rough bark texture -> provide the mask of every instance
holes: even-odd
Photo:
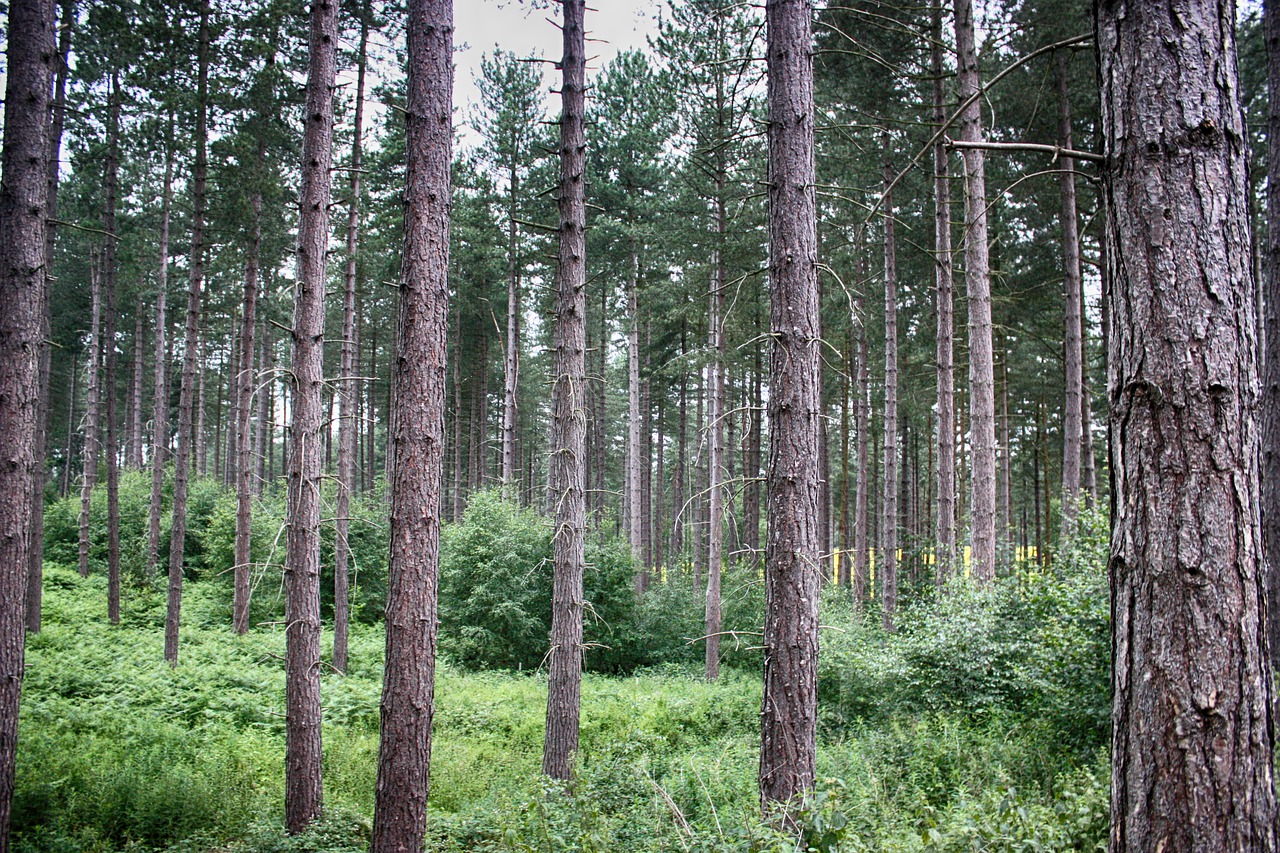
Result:
[[[766,6],[768,90],[769,193],[769,269],[771,289],[770,443],[768,473],[764,671],[760,781],[761,804],[768,813],[792,807],[812,787],[815,775],[819,575],[818,513],[819,509],[818,428],[820,390],[815,192],[812,39],[812,6],[809,0],[770,0]]]
[[[560,122],[559,246],[553,350],[554,368],[549,477],[549,497],[554,517],[554,586],[543,773],[555,779],[570,779],[578,750],[583,628],[583,588],[585,533],[585,184],[585,0],[563,0],[562,112]]]
[[[996,560],[996,459],[994,371],[984,151],[970,147],[962,152],[965,165],[965,230],[964,245],[969,335],[969,391],[972,468],[971,477],[971,555],[973,576],[983,583],[994,579]],[[973,97],[980,89],[972,0],[955,0],[955,24],[960,102],[973,100],[961,115],[959,139],[970,142],[983,142],[981,101]]]
[[[885,631],[893,631],[897,603],[899,524],[898,354],[896,249],[893,205],[891,185],[894,175],[889,159],[889,135],[885,133],[882,140],[884,149],[883,178],[884,186],[883,211],[885,362],[884,395],[884,487],[881,504],[882,522],[881,559],[880,563],[882,622]]]
[[[1261,427],[1261,503],[1262,541],[1266,564],[1268,603],[1267,618],[1273,672],[1280,663],[1280,2],[1268,0],[1264,4],[1264,33],[1267,61],[1268,96],[1267,219],[1263,288],[1264,318],[1263,379],[1260,419]]]
[[[1063,430],[1062,505],[1062,530],[1064,538],[1072,532],[1077,514],[1081,480],[1083,347],[1081,335],[1082,325],[1082,289],[1080,247],[1077,215],[1074,158],[1062,156],[1058,164],[1061,193],[1061,226],[1063,259],[1065,392]],[[1065,149],[1073,149],[1072,117],[1068,86],[1068,52],[1060,51],[1054,61],[1059,111],[1058,143]]]
[[[954,291],[951,228],[951,195],[948,156],[943,140],[934,145],[935,249],[937,412],[937,519],[935,580],[939,587],[943,586],[956,570],[956,520],[954,344]],[[946,84],[943,78],[942,10],[940,1],[932,10],[931,70],[934,77],[933,92],[933,117],[939,127],[947,121],[945,98]]]
[[[179,395],[179,423],[175,461],[164,660],[177,665],[186,522],[186,506],[192,448],[192,430],[204,271],[204,237],[207,167],[208,72],[210,47],[209,17],[210,13],[208,0],[201,3],[199,38],[196,147],[192,178],[193,209],[189,287],[184,337],[183,369]]]
[[[637,259],[633,251],[630,258],[627,292],[628,329],[627,333],[628,355],[628,432],[626,466],[626,526],[632,558],[638,565],[642,565],[643,541],[640,517],[642,510],[642,486],[641,469],[642,439],[639,318],[638,299],[638,278]],[[637,578],[637,591],[640,591],[640,574]]]
[[[168,324],[167,311],[170,221],[173,169],[173,147],[171,133],[166,144],[166,159],[159,244],[159,263],[157,275],[155,319],[155,361],[153,379],[153,393],[151,463],[152,480],[149,507],[149,521],[146,572],[148,578],[154,578],[159,556],[160,524],[163,496],[164,466],[169,444],[169,406],[170,402],[167,349]]]
[[[1272,763],[1273,715],[1259,523],[1256,345],[1255,309],[1251,285],[1245,138],[1235,57],[1233,2],[1182,4],[1100,2],[1096,21],[1106,169],[1104,183],[1112,273],[1109,396],[1111,401],[1113,706],[1112,851],[1275,851],[1276,813]]]
[[[392,470],[390,570],[386,620],[386,663],[381,712],[381,730],[372,853],[415,853],[423,848],[428,794],[436,646],[438,554],[444,445],[447,347],[453,18],[450,0],[414,0],[409,5],[408,60],[406,226],[399,322],[399,355],[395,363],[394,466]]]
[[[0,177],[0,371],[0,528],[0,853],[7,853],[17,744],[19,700],[24,668],[25,597],[28,571],[29,548],[39,391],[38,387],[46,261],[47,174],[49,153],[49,100],[55,56],[52,3],[47,0],[14,0],[8,5],[8,37],[3,150]]]
[[[306,95],[296,279],[291,349],[291,414],[286,517],[287,547],[285,570],[286,614],[286,696],[285,827],[292,833],[299,833],[319,815],[322,807],[320,669],[320,505],[323,405],[323,339],[333,131],[333,90],[336,73],[337,3],[330,0],[315,0],[311,6],[308,75]]]

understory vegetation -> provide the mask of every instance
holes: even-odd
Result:
[[[572,785],[556,788],[539,775],[546,685],[540,666],[549,614],[548,530],[536,515],[486,492],[443,534],[440,647],[433,743],[429,849],[446,851],[795,850],[795,842],[762,825],[757,798],[760,688],[758,638],[763,606],[758,568],[740,563],[726,573],[726,628],[737,632],[719,683],[702,681],[699,600],[683,567],[637,598],[626,550],[604,540],[591,548],[588,675],[583,684],[581,769]],[[350,671],[323,673],[326,818],[304,836],[289,838],[282,829],[284,722],[284,639],[278,568],[261,567],[255,592],[254,629],[244,638],[230,631],[229,496],[206,483],[192,491],[198,574],[184,589],[180,664],[172,670],[162,661],[164,589],[135,559],[118,628],[107,624],[105,575],[97,569],[85,580],[74,571],[75,517],[62,503],[50,506],[43,632],[29,637],[13,829],[17,851],[360,851],[366,849],[373,806],[383,639],[377,619],[384,581],[383,531],[370,520],[357,551],[360,620],[352,627]],[[830,586],[824,594],[820,692],[819,787],[803,816],[808,849],[831,851],[1104,850],[1107,830],[1108,642],[1104,523],[1091,516],[1049,567],[1019,564],[989,590],[956,582],[943,597],[923,591],[891,636],[880,631],[878,613],[854,611],[845,591]],[[127,555],[144,554],[145,505],[127,476],[121,492]],[[255,513],[255,543],[269,545],[280,498],[268,494]],[[352,513],[375,517],[376,500]]]

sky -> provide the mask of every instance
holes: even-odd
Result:
[[[539,56],[556,60],[562,53],[560,29],[548,20],[558,21],[558,8],[531,8],[531,4],[514,0],[457,0],[454,5],[455,25],[455,92],[456,122],[463,123],[468,119],[479,96],[476,80],[479,75],[481,56],[500,47],[521,57]],[[656,16],[664,0],[588,0],[587,21],[588,79],[621,50],[645,47],[647,37],[656,31]],[[555,79],[553,66],[547,65],[544,69],[549,104]],[[474,136],[468,128],[459,127],[464,144],[474,143]]]

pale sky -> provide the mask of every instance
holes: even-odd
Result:
[[[558,21],[559,8],[531,8],[530,3],[513,0],[459,0],[455,4],[455,91],[456,123],[466,123],[479,96],[476,80],[480,72],[480,57],[500,47],[521,57],[539,56],[556,60],[562,53],[560,29],[547,20]],[[588,80],[621,50],[645,47],[647,37],[656,31],[656,16],[664,0],[589,0],[586,16],[587,32]],[[543,67],[549,107],[552,97],[550,90],[557,84],[554,68],[549,64]],[[470,143],[474,136],[464,127],[459,127],[465,145]]]

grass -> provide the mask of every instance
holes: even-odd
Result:
[[[284,637],[280,624],[260,626],[243,638],[231,633],[226,580],[214,579],[186,585],[180,663],[175,670],[162,661],[164,604],[160,590],[131,589],[125,597],[121,627],[106,624],[104,578],[80,579],[70,567],[51,565],[46,570],[45,629],[29,640],[21,718],[14,837],[16,851],[355,851],[366,847],[373,809],[383,636],[380,626],[353,625],[349,674],[323,673],[326,819],[307,837],[289,839],[279,827],[283,809]],[[443,662],[437,679],[428,849],[446,851],[795,850],[795,843],[761,825],[756,798],[760,680],[756,673],[730,670],[713,686],[677,666],[618,678],[588,674],[583,683],[581,770],[572,786],[556,787],[539,775],[546,682],[542,673],[465,672]],[[1106,827],[1105,758],[1096,754],[1068,762],[1044,746],[1055,734],[1020,715],[925,711],[860,722],[826,706],[819,758],[820,790],[805,816],[807,842],[816,850],[1024,850],[1101,849]]]

